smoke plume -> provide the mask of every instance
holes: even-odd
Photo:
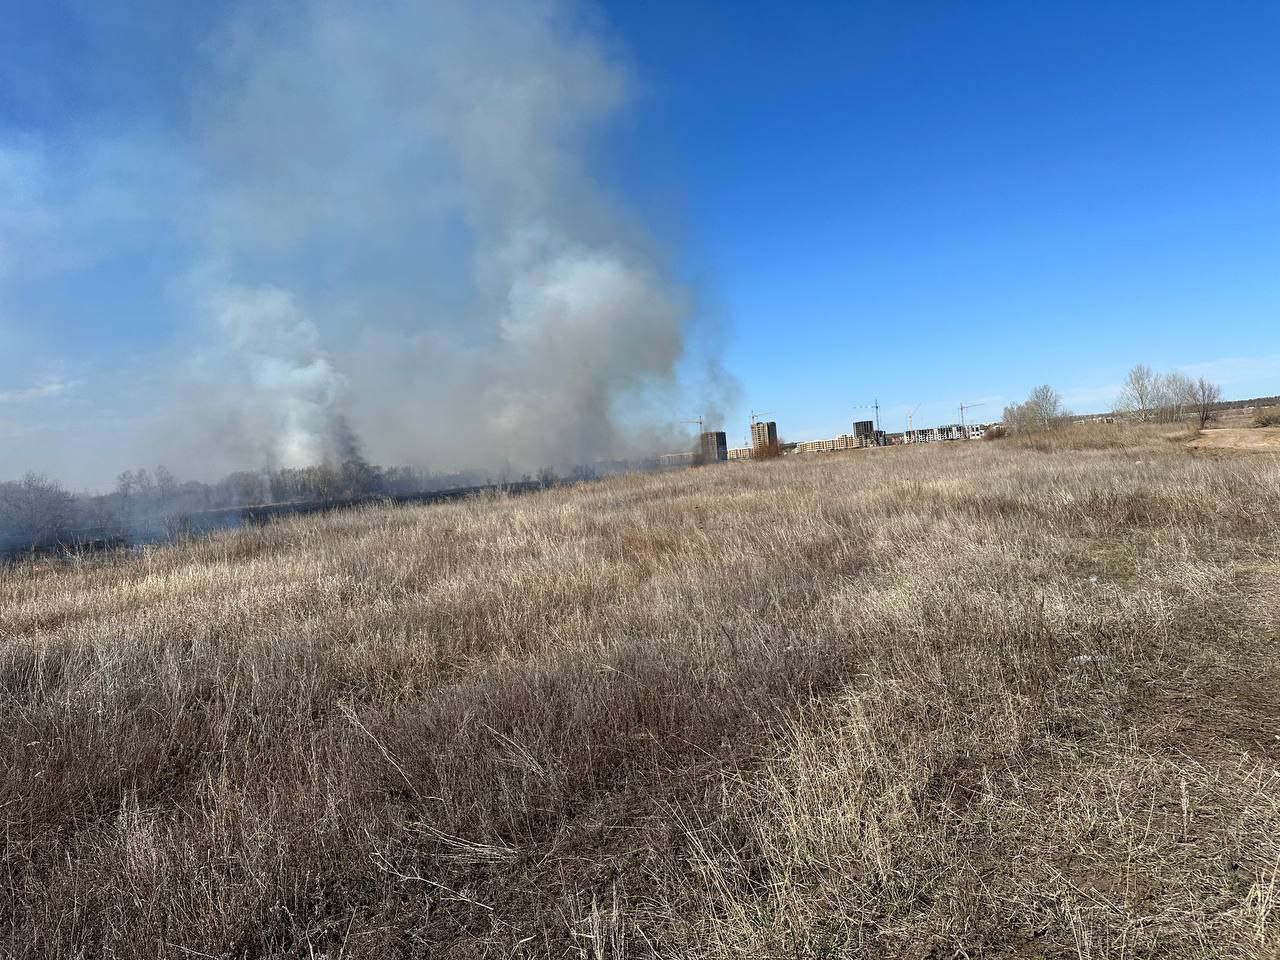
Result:
[[[246,413],[258,416],[258,422],[250,426],[250,434],[266,438],[270,446],[264,453],[273,466],[300,467],[333,458],[333,428],[342,380],[322,351],[316,327],[301,315],[292,295],[278,289],[267,289],[229,292],[217,306],[218,324],[243,363],[244,381],[241,396],[247,399]]]
[[[671,428],[707,390],[706,358],[691,356],[697,305],[673,276],[671,261],[601,180],[602,144],[633,95],[630,72],[594,11],[574,3],[471,0],[354,4],[321,1],[238,5],[190,42],[173,82],[179,107],[139,121],[136,135],[81,142],[68,165],[42,174],[94,187],[41,194],[41,224],[72,222],[76,238],[104,235],[126,222],[133,247],[145,253],[162,236],[168,252],[138,274],[167,320],[165,376],[150,376],[148,412],[126,419],[156,439],[134,445],[212,469],[300,466],[355,454],[353,433],[370,459],[436,468],[559,466],[650,452],[669,444]],[[110,382],[110,375],[89,369],[83,382]]]

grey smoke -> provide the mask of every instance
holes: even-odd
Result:
[[[279,289],[228,291],[216,305],[219,326],[244,366],[247,390],[243,397],[250,413],[258,413],[263,418],[252,432],[268,439],[267,457],[274,466],[302,467],[333,457],[331,437],[343,380],[324,353],[314,324],[302,316],[293,296]]]
[[[111,138],[115,187],[102,190],[130,212],[55,211],[91,237],[109,236],[112,216],[138,234],[164,231],[184,262],[165,283],[177,337],[141,423],[129,463],[174,459],[178,469],[208,473],[229,469],[303,465],[352,453],[355,435],[369,460],[440,468],[557,466],[669,450],[685,416],[703,413],[728,382],[713,359],[699,355],[698,304],[674,276],[669,256],[599,178],[599,148],[633,97],[632,75],[593,8],[573,2],[468,0],[355,4],[320,1],[237,6],[184,56],[182,119],[162,129]],[[91,156],[80,172],[102,168]]]
[[[669,418],[691,305],[641,231],[597,184],[585,159],[602,125],[627,102],[628,75],[575,10],[559,3],[313,4],[280,37],[258,12],[230,26],[210,66],[217,83],[201,101],[214,184],[203,244],[225,278],[259,276],[268,286],[213,292],[219,322],[249,389],[237,395],[238,421],[270,430],[272,456],[285,466],[314,462],[333,450],[332,424],[345,415],[375,459],[460,466],[569,464],[635,453],[656,443],[652,427]]]

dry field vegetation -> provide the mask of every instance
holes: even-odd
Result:
[[[1218,418],[1213,428],[1201,431],[1189,442],[1188,446],[1202,456],[1231,456],[1238,453],[1267,453],[1280,455],[1280,407],[1261,407],[1256,409],[1224,411]]]
[[[1202,458],[1155,432],[1097,427],[1036,443],[1006,441],[809,456],[618,479],[524,497],[294,519],[116,560],[96,559],[38,576],[18,566],[0,574],[0,957],[344,957],[1264,957],[1280,955],[1280,457]]]

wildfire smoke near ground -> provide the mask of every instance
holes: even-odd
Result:
[[[99,53],[112,77],[130,74],[126,58],[160,55],[171,97],[149,94],[137,110],[104,106],[70,129],[0,139],[0,181],[11,212],[0,225],[0,308],[11,322],[57,309],[49,288],[67,278],[104,300],[92,314],[61,311],[47,337],[32,323],[12,344],[27,355],[26,375],[65,401],[45,410],[41,445],[6,443],[0,453],[0,474],[39,469],[68,484],[104,487],[123,468],[138,463],[179,463],[188,477],[207,480],[241,469],[306,467],[343,457],[334,423],[345,422],[371,460],[411,467],[534,470],[662,451],[681,402],[707,410],[727,382],[698,354],[694,297],[674,277],[673,265],[592,169],[594,144],[632,99],[632,78],[596,22],[573,4],[392,3],[372,7],[337,3],[217,5],[215,14],[160,13],[154,35],[135,26],[106,36]],[[101,342],[105,317],[150,331],[129,339],[131,355],[56,342],[59,334]]]

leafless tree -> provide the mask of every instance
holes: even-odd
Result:
[[[1194,403],[1199,422],[1200,429],[1204,429],[1210,421],[1216,418],[1218,405],[1222,402],[1222,392],[1220,387],[1216,384],[1209,382],[1201,376],[1194,384]]]
[[[11,545],[32,549],[56,542],[69,533],[74,516],[73,501],[69,493],[53,481],[42,475],[28,473],[20,481],[0,484],[0,539],[8,539]]]
[[[177,490],[177,481],[173,474],[164,464],[157,466],[154,474],[156,491],[162,502],[172,499]]]
[[[1198,409],[1198,384],[1187,375],[1176,371],[1159,375],[1146,365],[1138,364],[1130,371],[1117,402],[1117,412],[1124,413],[1141,422],[1180,422]]]
[[[1125,413],[1142,422],[1146,422],[1154,418],[1159,402],[1160,384],[1158,375],[1149,367],[1139,363],[1130,370],[1116,405],[1117,412]]]
[[[1171,372],[1157,377],[1157,414],[1159,419],[1166,422],[1178,422],[1184,419],[1195,406],[1196,398],[1196,383],[1187,375],[1177,372]]]
[[[1046,384],[1035,388],[1023,403],[1006,406],[1003,415],[1003,426],[1009,433],[1034,433],[1053,429],[1063,424],[1069,415],[1063,408],[1061,397],[1051,386]]]
[[[1060,424],[1064,416],[1061,397],[1053,388],[1046,384],[1033,389],[1025,404],[1029,418],[1035,430],[1040,431],[1052,429]]]

